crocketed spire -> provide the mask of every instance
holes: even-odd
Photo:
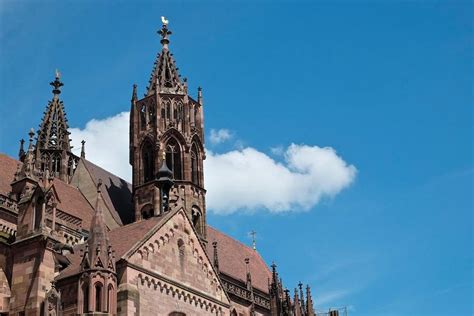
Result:
[[[70,151],[68,126],[63,102],[59,99],[60,89],[64,84],[60,80],[60,75],[58,71],[56,72],[55,80],[49,84],[54,87],[53,91],[53,97],[51,101],[49,101],[42,121],[40,125],[40,129],[38,132],[38,137],[36,149],[39,150],[45,149],[64,150]]]
[[[172,33],[168,28],[168,22],[163,16],[162,18],[163,26],[158,32],[161,37],[162,51],[157,55],[149,83],[147,94],[148,96],[155,93],[184,94],[186,93],[186,80],[181,81],[175,61],[169,50],[169,37]]]
[[[57,177],[66,182],[69,182],[79,158],[73,155],[71,151],[70,141],[67,120],[63,102],[58,98],[61,92],[60,88],[64,85],[60,79],[60,73],[56,70],[55,80],[49,84],[53,87],[53,98],[48,103],[41,123],[35,148],[35,168],[40,172],[49,171],[53,177]]]
[[[95,213],[92,220],[89,234],[89,238],[87,244],[88,246],[90,269],[105,269],[115,271],[113,256],[112,250],[110,244],[102,208],[103,201],[102,199],[101,188],[102,182],[100,179],[97,188],[97,199],[95,207]]]

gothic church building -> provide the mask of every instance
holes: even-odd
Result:
[[[22,316],[59,315],[232,315],[279,315],[310,316],[315,315],[309,287],[299,286],[290,292],[284,287],[274,264],[269,268],[257,251],[207,225],[205,180],[203,176],[203,161],[205,157],[202,89],[198,89],[196,98],[190,96],[186,80],[181,78],[169,45],[170,32],[166,20],[160,31],[162,49],[157,56],[145,96],[140,99],[134,84],[131,100],[130,119],[129,162],[134,173],[131,184],[86,159],[84,141],[80,157],[72,153],[64,104],[60,96],[63,84],[58,73],[52,83],[52,98],[48,103],[38,131],[30,130],[27,145],[22,139],[17,159],[0,153],[0,315]]]

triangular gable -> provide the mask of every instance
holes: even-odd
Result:
[[[183,208],[181,208],[166,214],[167,216],[154,227],[138,242],[127,252],[121,257],[126,261],[152,273],[161,275],[177,284],[181,284],[195,289],[219,300],[225,304],[229,304],[230,301],[216,270],[214,268],[191,222]]]
[[[50,187],[45,191],[46,201],[47,199],[48,203],[61,203],[61,200],[59,196],[55,187],[54,183],[52,183]]]

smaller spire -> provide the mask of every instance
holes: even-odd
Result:
[[[301,300],[301,309],[304,310],[305,310],[305,303],[303,290],[303,286],[302,282],[299,282],[298,286],[299,288]]]
[[[60,76],[61,76],[60,72],[56,69],[55,74],[55,81],[54,81],[49,84],[55,88],[52,91],[55,97],[59,97],[58,96],[61,92],[59,88],[63,86],[64,85],[60,80]]]
[[[294,295],[293,310],[294,316],[302,316],[302,311],[300,303],[300,300],[298,294],[298,290],[296,287],[294,290]]]
[[[198,93],[197,102],[201,105],[203,104],[203,100],[202,89],[199,85],[198,89]]]
[[[136,101],[138,100],[137,93],[137,85],[135,84],[133,84],[132,97],[131,101],[134,102],[132,101]]]
[[[218,255],[217,246],[218,244],[215,240],[212,244],[214,249],[213,254],[214,259],[213,262],[215,268],[219,273],[219,268]]]
[[[82,140],[81,143],[81,150],[80,157],[85,159],[85,145],[86,141],[84,140]]]
[[[20,141],[20,147],[18,155],[20,161],[23,161],[24,155],[25,155],[24,146],[25,141],[26,140],[22,139]]]
[[[168,49],[169,39],[169,35],[173,34],[171,33],[173,32],[169,31],[168,26],[169,21],[163,16],[161,18],[162,23],[162,27],[157,33],[161,35],[161,41],[160,41],[163,46],[163,49]]]
[[[246,271],[247,283],[247,287],[251,286],[251,275],[249,267],[250,260],[249,258],[245,258],[244,260],[246,265]]]
[[[314,310],[313,303],[311,295],[311,290],[309,285],[307,285],[306,290],[306,296],[307,305],[306,303],[307,311],[307,316],[315,316]]]

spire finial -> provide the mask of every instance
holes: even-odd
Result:
[[[49,84],[55,88],[52,91],[55,96],[57,96],[62,92],[58,89],[64,85],[60,80],[61,75],[59,71],[56,68],[55,73],[55,81],[54,81]]]
[[[85,145],[86,141],[84,140],[82,140],[81,143],[81,151],[80,156],[81,158],[85,158]]]
[[[160,41],[163,46],[164,50],[168,48],[169,40],[168,36],[172,34],[172,33],[173,32],[169,31],[168,26],[169,21],[163,16],[161,18],[162,23],[162,27],[158,32],[158,34],[160,34],[162,39]]]

